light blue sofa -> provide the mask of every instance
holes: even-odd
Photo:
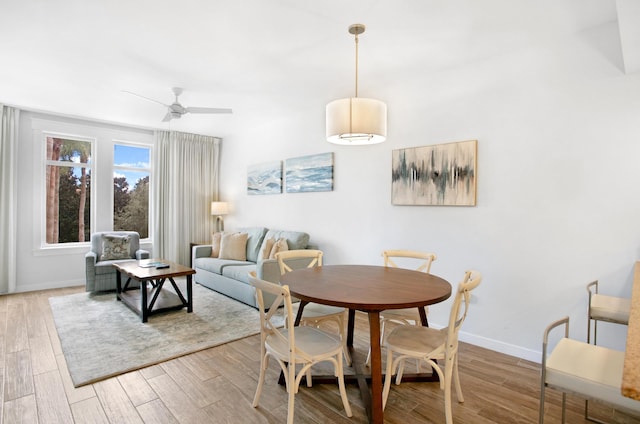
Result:
[[[194,282],[256,308],[255,289],[249,284],[248,273],[252,271],[256,272],[258,278],[273,282],[279,282],[280,273],[277,260],[273,259],[257,259],[263,242],[270,238],[278,239],[282,238],[286,239],[289,250],[317,248],[309,244],[309,234],[302,232],[273,230],[262,227],[239,228],[237,232],[247,233],[246,261],[241,261],[215,258],[211,257],[212,245],[202,245],[194,246],[192,253],[192,265],[196,272],[194,276]],[[305,267],[308,261],[307,259],[287,261],[293,269]],[[264,299],[267,304],[270,299]]]

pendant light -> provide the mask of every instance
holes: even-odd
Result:
[[[349,27],[349,33],[355,35],[355,97],[339,99],[331,102],[326,106],[326,137],[329,142],[342,145],[367,145],[380,143],[386,140],[387,124],[387,107],[385,103],[378,100],[358,97],[358,36],[365,31],[365,26],[361,24],[354,24]]]

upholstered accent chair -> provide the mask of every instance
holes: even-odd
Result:
[[[149,258],[149,252],[145,250],[140,250],[139,233],[131,231],[113,231],[109,232],[97,232],[92,234],[91,239],[91,250],[85,255],[86,275],[86,291],[110,291],[116,289],[116,270],[111,266],[115,263],[119,263]]]

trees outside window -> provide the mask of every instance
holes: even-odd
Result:
[[[91,208],[90,195],[91,191],[92,149],[92,140],[66,138],[46,135],[46,244],[52,244],[89,241],[90,233],[90,212]]]
[[[114,146],[113,183],[114,218],[113,225],[114,230],[135,231],[139,233],[141,239],[149,238],[149,194],[150,172],[150,148],[117,143]]]

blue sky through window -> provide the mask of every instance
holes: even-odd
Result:
[[[118,144],[114,144],[114,177],[125,177],[129,185],[129,190],[133,189],[138,180],[149,175],[150,165],[150,148],[146,147],[140,147]]]

